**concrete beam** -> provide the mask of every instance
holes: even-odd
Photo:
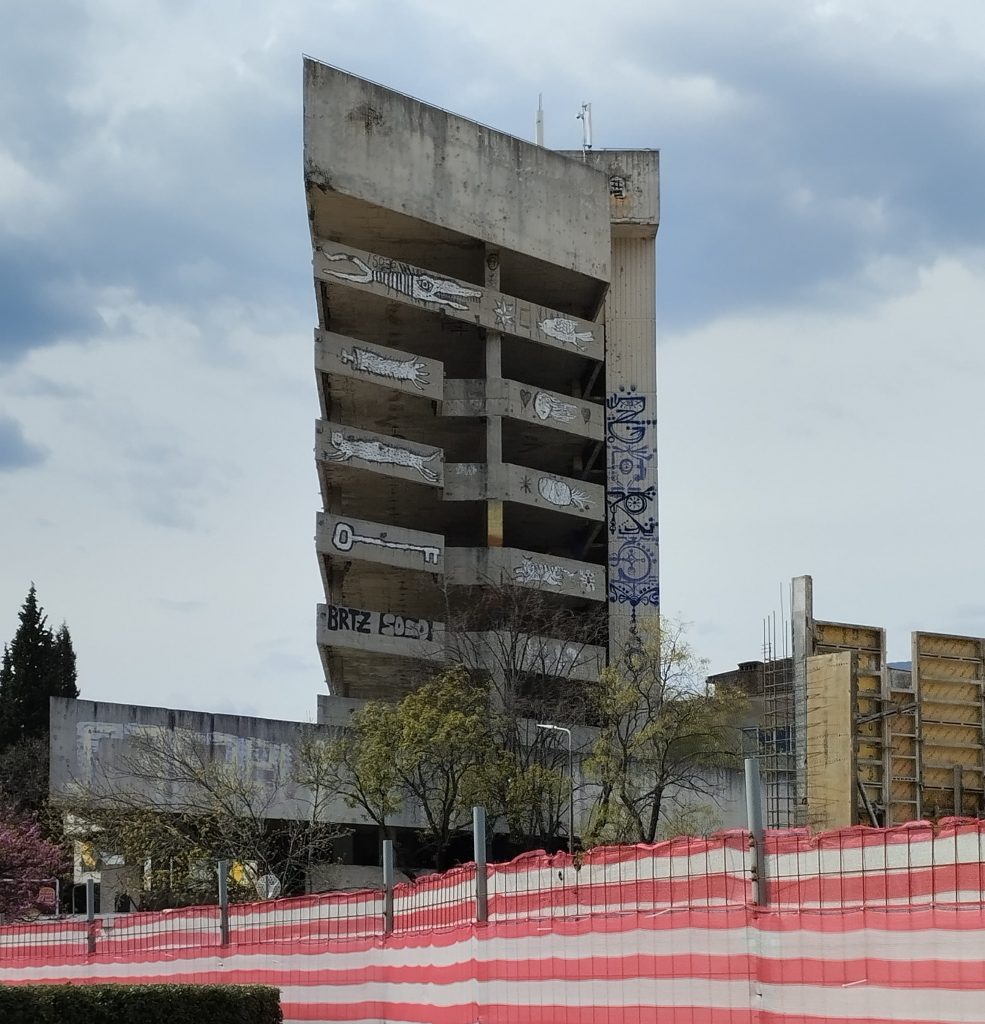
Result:
[[[604,410],[600,405],[509,379],[484,381],[480,380],[446,380],[442,413],[446,416],[504,416],[598,441],[603,440]]]
[[[317,371],[376,384],[391,389],[440,401],[444,394],[444,367],[440,361],[377,344],[364,342],[334,332],[315,330],[315,367]]]
[[[511,548],[494,548],[449,548],[446,552],[446,579],[449,583],[461,585],[501,584],[507,583],[549,592],[601,601],[606,600],[604,567],[590,563]]]
[[[348,561],[363,561],[434,573],[444,573],[444,539],[442,535],[423,532],[346,516],[318,513],[316,527],[316,550],[320,553]]]
[[[442,449],[320,419],[316,424],[316,458],[325,462],[351,466],[389,476],[438,487],[443,486],[444,468]]]
[[[472,501],[493,498],[564,513],[596,521],[603,521],[605,517],[604,488],[599,485],[508,463],[489,467],[476,463],[449,463],[443,499],[450,501]]]
[[[331,284],[347,286],[367,293],[402,302],[467,322],[597,361],[605,358],[604,326],[488,288],[330,240],[315,238],[314,243],[314,277]]]
[[[355,648],[362,651],[401,655],[422,660],[436,658],[444,647],[436,638],[443,635],[443,624],[432,620],[332,604],[319,604],[317,614],[317,643],[327,647]]]
[[[544,509],[557,511],[595,521],[602,521],[605,517],[605,491],[602,486],[554,474],[545,473],[522,466],[503,464],[503,480],[490,482],[490,491],[495,484],[503,499]]]

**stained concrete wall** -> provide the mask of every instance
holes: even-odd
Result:
[[[313,797],[307,789],[290,781],[296,748],[308,731],[316,730],[330,737],[332,729],[297,722],[61,698],[51,698],[49,790],[53,796],[70,798],[79,790],[98,793],[123,787],[159,805],[168,799],[170,784],[138,779],[126,767],[139,757],[141,738],[156,732],[170,732],[203,741],[213,760],[237,766],[262,786],[266,800],[265,815],[274,819],[298,819],[310,817]],[[326,819],[347,824],[365,823],[364,817],[337,799],[324,809]],[[409,810],[394,818],[394,825],[414,827],[420,824]]]
[[[394,210],[438,226],[602,280],[609,280],[609,206],[606,182],[594,168],[308,58],[304,65],[304,134],[306,179],[315,186]]]

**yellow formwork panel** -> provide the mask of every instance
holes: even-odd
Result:
[[[849,650],[808,658],[806,668],[807,709],[806,713],[807,769],[807,824],[816,832],[853,825],[858,817],[857,805],[856,772],[864,775],[864,769],[856,767],[853,716],[856,699],[856,652]]]
[[[914,632],[912,639],[913,678],[919,704],[918,755],[921,806],[925,816],[936,817],[951,814],[975,814],[983,809],[985,768],[985,716],[983,712],[983,688],[985,684],[985,639],[957,635]]]
[[[890,780],[886,772],[887,726],[883,719],[864,720],[883,711],[886,685],[885,631],[880,627],[814,620],[813,649],[815,655],[853,652],[855,657],[854,672],[855,679],[853,707],[855,769],[870,805],[875,808],[888,806],[890,799]],[[857,800],[854,823],[872,824],[863,802]]]

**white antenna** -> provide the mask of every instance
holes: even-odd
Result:
[[[582,103],[580,112],[575,118],[583,121],[583,159],[585,159],[588,151],[592,149],[592,126],[591,103]]]
[[[544,143],[544,115],[542,101],[542,93],[538,93],[538,107],[536,115],[535,129],[535,133],[536,144],[543,147]]]

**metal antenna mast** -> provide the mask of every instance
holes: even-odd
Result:
[[[580,112],[575,118],[583,121],[583,160],[587,158],[587,152],[592,149],[592,125],[591,102],[581,104]]]
[[[535,128],[535,136],[536,144],[543,147],[544,145],[544,114],[542,102],[542,93],[538,93],[538,107],[536,115]]]

